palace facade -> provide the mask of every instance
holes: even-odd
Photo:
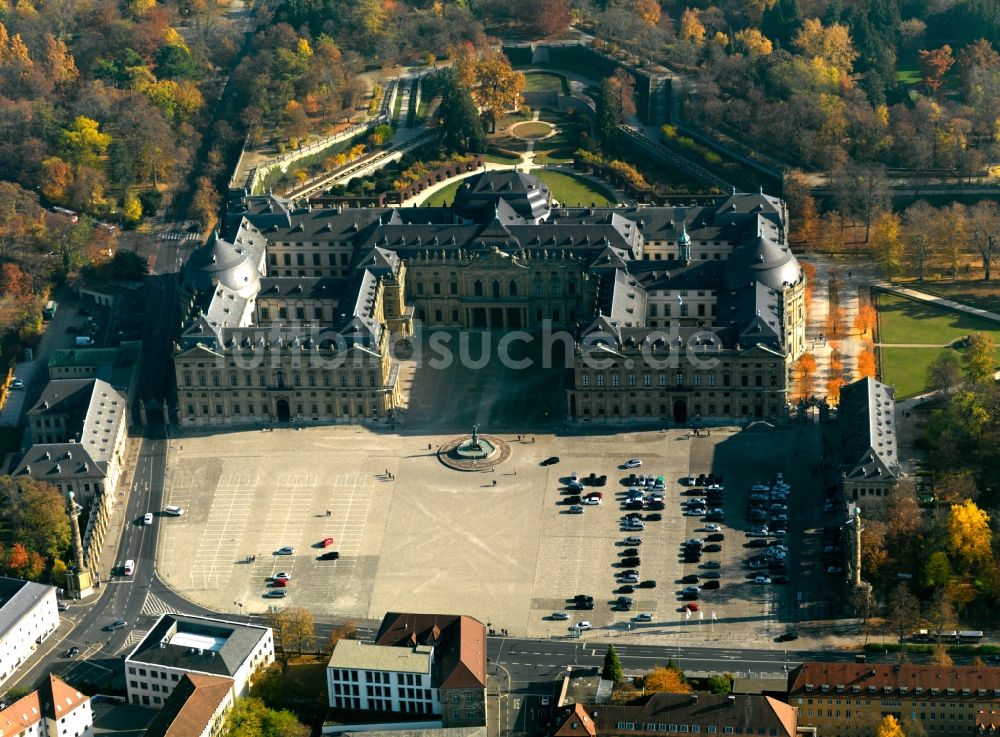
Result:
[[[566,331],[575,345],[567,395],[569,417],[605,421],[657,418],[683,423],[693,419],[784,418],[789,366],[804,349],[804,274],[786,244],[784,203],[767,195],[735,193],[667,207],[565,208],[554,206],[548,189],[538,178],[510,171],[490,171],[468,178],[448,208],[302,208],[272,196],[251,198],[227,218],[223,231],[192,255],[184,269],[182,295],[189,315],[174,353],[180,422],[194,426],[292,420],[323,422],[392,420],[400,404],[398,366],[393,357],[392,342],[412,335],[415,325],[498,331],[552,329]]]

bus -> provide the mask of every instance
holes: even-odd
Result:
[[[958,631],[958,638],[960,643],[980,643],[984,636],[982,631],[974,630]]]
[[[43,319],[47,321],[54,319],[58,309],[58,303],[50,299],[46,304],[43,313]]]

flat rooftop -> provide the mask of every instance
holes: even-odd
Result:
[[[327,667],[334,668],[430,674],[433,648],[429,646],[402,647],[371,645],[354,640],[341,640],[336,644]]]

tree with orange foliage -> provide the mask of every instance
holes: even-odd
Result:
[[[815,375],[817,368],[817,363],[815,357],[810,353],[803,353],[796,363],[796,372],[798,379],[798,394],[803,399],[813,395],[815,388]]]
[[[827,315],[826,328],[826,338],[833,339],[843,337],[844,332],[847,320],[845,307],[839,306],[832,306]]]
[[[669,665],[665,667],[657,667],[645,676],[644,687],[647,692],[688,693],[692,691],[691,686],[685,680],[681,671],[674,666]]]
[[[858,355],[858,363],[857,370],[861,377],[867,377],[876,378],[877,372],[877,364],[874,352],[867,348]]]
[[[29,557],[28,552],[23,544],[17,542],[12,547],[7,562],[7,568],[13,572],[17,573],[21,573],[29,566]]]
[[[644,22],[651,26],[658,26],[661,16],[661,8],[659,0],[634,0],[634,11]]]
[[[922,76],[922,81],[927,90],[932,94],[936,93],[942,85],[944,77],[955,62],[950,45],[946,44],[936,50],[919,50],[919,60]]]
[[[854,324],[855,329],[863,336],[873,332],[877,323],[877,312],[872,304],[865,304],[860,307],[855,319]]]
[[[20,301],[24,300],[32,294],[32,284],[31,275],[24,273],[15,263],[9,262],[4,264],[0,269],[0,295],[9,295]]]

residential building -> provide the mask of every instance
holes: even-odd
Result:
[[[270,628],[209,618],[177,614],[163,614],[149,632],[125,658],[127,694],[130,703],[160,708],[178,686],[182,677],[188,673],[232,678],[235,696],[247,696],[253,675],[274,661],[273,635]]]
[[[654,693],[625,704],[574,705],[563,715],[554,720],[553,737],[631,737],[635,735],[692,734],[745,735],[767,735],[771,737],[795,737],[798,730],[797,709],[772,697],[756,694],[729,695]]]
[[[0,712],[0,735],[24,737],[90,737],[94,734],[93,725],[93,714],[89,697],[76,690],[51,673],[47,680],[36,690],[19,699]]]
[[[1000,711],[1000,669],[981,666],[938,666],[934,665],[807,662],[790,672],[788,684],[788,702],[799,709],[799,724],[814,727],[825,737],[861,737],[872,732],[881,718],[891,714],[897,719],[920,723],[927,734],[952,736],[978,734],[977,722],[988,721],[990,713]]]
[[[192,673],[187,673],[180,680],[165,701],[163,706],[146,729],[144,737],[214,737],[222,732],[227,712],[232,708],[235,696],[233,679],[227,676],[216,676]]]
[[[894,388],[867,377],[841,388],[838,421],[841,438],[841,482],[846,500],[856,501],[862,510],[871,505],[878,507],[886,504],[892,491],[898,484],[902,473],[899,460],[895,413]]]
[[[57,629],[60,623],[55,587],[12,578],[0,577],[0,684],[6,681],[43,641]]]
[[[331,707],[359,711],[413,714],[415,719],[438,717],[443,727],[479,726],[486,722],[486,629],[483,623],[468,616],[389,613],[385,617],[373,645],[343,640],[337,643],[327,667],[328,696]]]
[[[392,421],[400,405],[393,339],[412,334],[415,325],[484,330],[562,329],[574,364],[567,390],[568,415],[574,420],[623,421],[643,418],[671,421],[785,418],[789,367],[805,349],[805,276],[786,241],[784,203],[767,195],[738,193],[660,207],[566,208],[555,206],[545,184],[528,174],[490,171],[466,179],[449,208],[313,208],[270,197],[252,197],[227,218],[224,230],[192,255],[184,269],[182,296],[188,316],[174,355],[180,423],[191,427],[294,419],[301,422]]]

